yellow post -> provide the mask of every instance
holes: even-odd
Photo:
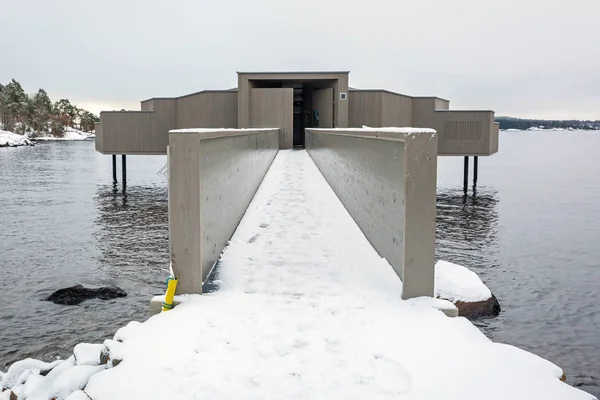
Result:
[[[177,283],[177,279],[173,278],[169,278],[168,281],[167,285],[167,289],[165,297],[165,301],[162,304],[162,312],[167,311],[172,309],[173,307],[173,301],[176,290]]]

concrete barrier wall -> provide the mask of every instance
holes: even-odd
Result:
[[[423,129],[306,129],[306,148],[311,157],[340,200],[377,252],[389,262],[403,282],[403,298],[409,298],[434,295],[434,268],[437,164],[437,138],[434,130]]]
[[[279,129],[191,129],[171,131],[169,135],[168,167],[169,175],[169,217],[170,247],[172,267],[178,280],[177,294],[201,293],[203,284],[226,244],[233,234],[279,149]]]

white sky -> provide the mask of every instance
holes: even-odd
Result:
[[[308,0],[298,1],[274,0],[176,0],[0,0],[0,82],[16,78],[29,93],[45,88],[53,100],[68,98],[74,103],[95,112],[105,109],[139,109],[139,100],[156,96],[176,96],[204,89],[224,89],[237,86],[237,70],[350,70],[350,86],[362,88],[382,88],[410,95],[436,95],[450,100],[453,109],[493,109],[499,115],[547,118],[600,118],[600,34],[598,30],[600,0],[455,0],[451,1],[431,0]]]

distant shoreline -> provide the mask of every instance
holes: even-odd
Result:
[[[600,130],[600,120],[552,120],[530,119],[525,119],[502,116],[495,117],[495,122],[500,124],[500,130]]]
[[[95,138],[95,133],[82,131],[71,128],[67,128],[61,137],[46,135],[30,137],[26,134],[22,135],[8,131],[0,130],[0,148],[5,147],[13,147],[32,146],[39,142],[79,141],[83,141],[90,140]]]

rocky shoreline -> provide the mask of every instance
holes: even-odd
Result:
[[[68,128],[62,137],[59,137],[44,135],[34,137],[30,137],[26,134],[22,135],[0,129],[0,148],[7,147],[35,146],[36,142],[57,141],[81,141],[94,139],[96,134],[80,131],[72,128]]]
[[[82,343],[75,346],[73,355],[65,360],[59,360],[49,363],[29,358],[13,363],[6,373],[0,372],[0,400],[37,399],[48,399],[75,400],[92,398],[84,391],[89,379],[98,372],[118,366],[123,359],[122,352],[122,342],[118,340],[119,331],[113,340],[107,340],[102,344],[92,344]]]

